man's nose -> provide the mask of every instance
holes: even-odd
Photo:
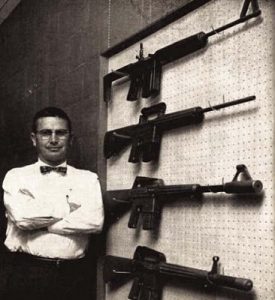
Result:
[[[57,143],[58,141],[58,139],[55,132],[52,132],[51,136],[50,137],[50,143]]]

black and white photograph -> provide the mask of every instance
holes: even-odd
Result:
[[[275,259],[274,192],[275,34],[275,1],[271,0],[0,0],[0,178],[1,182],[0,223],[0,300],[261,300],[275,300]]]

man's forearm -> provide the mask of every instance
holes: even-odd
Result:
[[[15,195],[5,190],[4,197],[4,201],[7,213],[9,220],[15,224],[19,228],[25,230],[32,230],[47,227],[59,221],[64,216],[59,214],[51,207],[46,203],[40,199],[35,198],[28,190],[24,189],[20,189]]]
[[[78,233],[81,234],[100,233],[103,227],[104,217],[103,208],[99,208],[95,210],[90,211],[85,208],[79,208],[71,213],[61,220],[48,227],[48,231],[53,233],[60,234],[74,234]]]
[[[34,230],[44,228],[46,229],[47,227],[52,225],[57,222],[61,220],[60,218],[50,217],[34,217],[32,218],[24,217],[21,219],[15,219],[10,216],[7,217],[20,229],[25,230]]]

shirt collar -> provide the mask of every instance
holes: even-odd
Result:
[[[38,167],[43,166],[51,166],[48,164],[43,162],[43,161],[38,158],[38,159],[37,163]],[[67,167],[67,161],[64,162],[54,167]]]

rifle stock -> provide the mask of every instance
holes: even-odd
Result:
[[[116,132],[112,132],[112,131],[106,133],[104,139],[104,154],[106,158],[109,158],[118,154],[126,147],[132,143],[132,138],[128,135],[124,135],[123,132],[118,133]],[[131,131],[131,127],[129,127],[129,130],[125,130],[125,133],[125,134],[129,133],[126,131]]]
[[[104,257],[103,274],[104,280],[107,284],[107,282],[112,282],[127,279],[132,277],[133,269],[133,265],[132,260],[127,258],[119,257],[109,255]]]

